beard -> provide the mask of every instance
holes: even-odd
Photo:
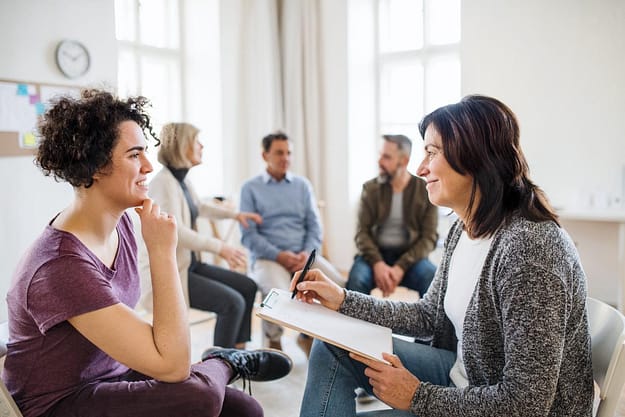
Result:
[[[396,170],[392,172],[382,167],[379,167],[379,169],[378,182],[383,183],[388,183],[392,181],[395,177],[396,176],[398,171]]]

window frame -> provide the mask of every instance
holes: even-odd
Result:
[[[458,83],[459,87],[458,99],[461,95],[461,70],[462,66],[461,53],[461,37],[456,43],[440,44],[432,43],[428,34],[431,23],[430,3],[437,0],[423,0],[423,24],[421,28],[423,43],[421,48],[407,50],[383,52],[380,45],[381,28],[380,21],[380,9],[384,0],[375,0],[374,13],[375,41],[374,45],[375,77],[375,99],[376,129],[378,138],[387,133],[405,133],[405,131],[399,132],[386,132],[384,126],[395,125],[401,125],[412,126],[412,123],[398,123],[394,121],[386,121],[382,119],[382,90],[384,71],[401,62],[411,62],[420,63],[423,69],[421,82],[424,90],[420,96],[422,108],[424,112],[423,116],[433,110],[428,103],[428,91],[433,87],[428,82],[428,64],[438,59],[448,57],[456,57],[460,67]],[[413,147],[409,169],[413,173],[423,157],[423,149],[417,143],[418,138],[413,135],[408,135],[413,141]],[[418,132],[416,124],[413,131]],[[463,24],[460,19],[459,25]]]
[[[179,77],[178,82],[180,86],[178,100],[180,104],[179,114],[183,120],[186,113],[184,92],[185,92],[185,42],[183,27],[184,23],[184,1],[178,0],[168,0],[176,3],[178,11],[177,33],[178,43],[178,47],[164,46],[160,47],[142,42],[141,33],[140,4],[142,0],[127,0],[133,3],[134,9],[133,40],[121,39],[116,38],[117,42],[119,55],[123,53],[127,53],[133,57],[134,78],[136,91],[119,91],[120,86],[118,85],[118,94],[123,96],[131,94],[134,95],[141,95],[146,93],[142,91],[141,74],[143,75],[142,58],[147,57],[165,62],[170,61],[175,61],[177,65]],[[118,74],[120,70],[118,60]]]
[[[183,27],[185,13],[183,0],[170,0],[178,10],[177,31],[178,46],[156,46],[143,42],[141,38],[141,18],[140,14],[141,0],[126,0],[133,3],[134,12],[132,40],[117,38],[118,34],[116,29],[116,39],[118,47],[118,77],[117,94],[123,97],[130,96],[143,95],[149,98],[154,94],[144,91],[144,85],[142,74],[144,74],[143,62],[144,58],[160,61],[164,64],[173,62],[177,69],[177,75],[175,83],[181,87],[176,89],[178,95],[173,101],[177,103],[173,112],[169,108],[163,120],[158,120],[153,113],[151,117],[155,133],[158,134],[162,125],[172,120],[186,120],[186,99],[185,95],[186,89],[185,64],[185,40]],[[135,91],[121,91],[122,86],[120,82],[122,69],[120,64],[123,55],[131,56],[133,73],[131,84]],[[149,159],[154,168],[154,172],[158,171],[161,165],[157,160],[157,153],[150,142]],[[160,92],[172,93],[169,86]],[[118,18],[116,10],[116,23]]]

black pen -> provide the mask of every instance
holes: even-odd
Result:
[[[316,251],[317,250],[313,249],[310,254],[308,259],[297,281],[291,297],[293,299],[297,293],[297,285],[303,281],[307,273],[311,267],[314,262],[315,258]]]

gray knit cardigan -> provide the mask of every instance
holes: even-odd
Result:
[[[590,339],[585,305],[587,294],[585,276],[576,250],[569,236],[553,222],[533,222],[516,216],[510,223],[496,232],[477,284],[467,309],[463,329],[463,349],[465,366],[470,385],[465,388],[444,387],[422,382],[413,397],[410,412],[423,417],[501,417],[518,416],[591,417],[593,389]],[[450,261],[464,226],[459,220],[452,227],[446,240],[442,260],[432,284],[424,299],[412,303],[381,300],[349,290],[340,312],[392,328],[394,333],[420,337],[432,337],[432,346],[456,351],[457,341],[452,323],[445,314],[443,302],[446,290]]]

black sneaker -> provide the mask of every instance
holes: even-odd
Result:
[[[269,381],[278,379],[287,375],[292,370],[292,361],[289,356],[280,351],[272,349],[258,349],[252,351],[217,347],[213,347],[203,352],[202,357],[202,361],[212,358],[218,358],[224,360],[233,368],[235,375],[230,382],[231,383],[240,378],[249,381]]]
[[[356,399],[359,404],[364,405],[369,404],[375,401],[376,401],[376,397],[367,393],[364,389],[359,387],[360,388],[356,388]]]

